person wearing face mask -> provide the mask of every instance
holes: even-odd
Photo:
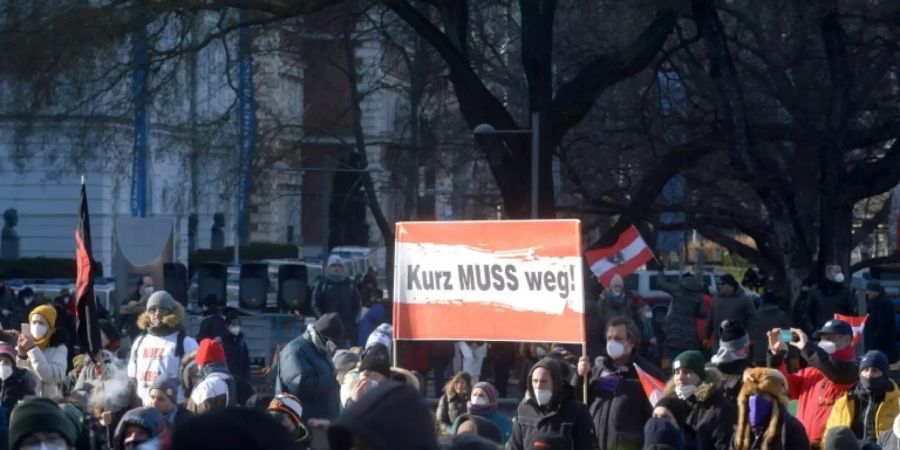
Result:
[[[244,334],[241,330],[241,322],[240,318],[237,314],[233,313],[226,317],[227,334],[222,338],[221,343],[224,349],[228,368],[232,375],[244,381],[249,382],[251,377],[250,366],[249,350],[244,338]]]
[[[168,442],[171,426],[159,410],[151,407],[139,407],[126,412],[116,428],[113,444],[113,450],[143,450],[160,449],[161,443]]]
[[[624,287],[624,279],[616,273],[611,280],[609,288],[603,291],[600,296],[598,303],[598,312],[602,320],[601,329],[606,330],[605,322],[613,318],[620,317],[624,317],[632,319],[638,326],[645,341],[652,341],[653,345],[657,344],[653,335],[650,320],[652,313],[648,315],[650,311],[646,305],[637,304],[631,294]]]
[[[344,325],[344,337],[340,342],[336,342],[339,348],[346,348],[358,342],[356,322],[361,310],[361,297],[353,282],[348,277],[345,271],[343,259],[338,254],[331,254],[328,259],[322,278],[312,293],[312,304],[316,316],[320,317],[324,314],[333,312],[338,314]]]
[[[826,430],[839,426],[847,426],[851,428],[859,440],[864,443],[875,443],[883,432],[891,430],[895,418],[900,412],[900,390],[895,382],[889,378],[889,366],[887,358],[881,351],[868,351],[860,362],[859,383],[835,402],[826,425]]]
[[[473,386],[472,392],[469,400],[467,404],[467,414],[460,416],[454,423],[451,431],[451,435],[456,436],[462,417],[478,416],[491,422],[500,431],[500,444],[503,445],[508,441],[512,433],[512,422],[509,417],[497,409],[498,392],[493,385],[487,382],[479,382]]]
[[[38,396],[54,398],[60,395],[59,385],[65,379],[68,360],[68,350],[66,346],[66,336],[64,331],[55,329],[57,317],[57,311],[52,305],[42,305],[33,309],[29,319],[28,333],[19,333],[16,349],[18,354],[18,366],[28,370],[37,380],[35,392]]]
[[[766,368],[747,369],[744,375],[744,381],[737,401],[738,409],[738,420],[733,443],[733,450],[809,450],[809,442],[802,424],[787,411],[789,400],[787,396],[787,381],[778,370]]]
[[[738,323],[744,331],[752,328],[755,315],[755,308],[753,302],[740,286],[736,279],[730,274],[724,274],[721,278],[718,290],[712,301],[712,306],[708,313],[704,334],[704,338],[712,343],[711,352],[715,353],[718,349],[717,341],[721,338],[718,332],[721,324],[726,321]]]
[[[156,291],[146,300],[146,309],[139,317],[137,321],[138,328],[143,331],[133,342],[127,365],[127,375],[135,380],[137,394],[145,405],[150,402],[149,393],[150,385],[158,378],[179,378],[182,357],[197,351],[198,345],[194,339],[186,335],[183,324],[185,312],[183,307],[166,291]],[[185,394],[183,390],[179,390],[178,399],[182,402]]]
[[[198,370],[198,381],[191,392],[186,405],[187,409],[197,415],[213,410],[238,405],[236,383],[234,377],[230,374],[226,363],[224,351],[220,343],[213,339],[205,339],[200,342],[195,358]]]
[[[797,417],[803,425],[811,444],[817,445],[821,443],[824,430],[834,402],[858,381],[858,365],[855,360],[852,344],[853,331],[849,324],[840,320],[832,319],[813,335],[820,339],[818,345],[808,345],[808,336],[798,328],[791,328],[793,339],[790,344],[798,349],[800,354],[807,362],[809,366],[794,373],[790,373],[784,363],[788,345],[779,340],[780,329],[773,329],[768,334],[770,352],[768,366],[779,370],[788,381],[789,395],[792,400],[798,400]]]
[[[730,444],[737,419],[737,413],[735,405],[726,399],[720,385],[720,374],[714,368],[706,369],[704,356],[699,351],[691,350],[679,354],[672,363],[673,375],[664,389],[664,396],[674,396],[686,402],[690,409],[685,425],[686,440],[695,443],[696,449],[726,449]]]
[[[35,391],[35,381],[26,369],[16,368],[16,350],[8,344],[4,343],[0,343],[0,403],[6,410],[7,414],[12,411],[13,407],[26,396],[34,395]]]
[[[716,354],[711,358],[711,362],[722,375],[722,389],[725,396],[730,402],[735,402],[741,390],[744,372],[753,365],[748,358],[750,354],[750,341],[748,335],[740,323],[726,320],[721,324],[719,334],[719,345]]]
[[[507,450],[525,450],[539,434],[547,432],[558,432],[567,440],[568,448],[575,450],[591,450],[597,447],[597,440],[592,423],[590,413],[587,407],[573,398],[567,382],[563,376],[563,370],[554,358],[543,358],[532,367],[529,373],[529,382],[523,399],[517,409],[512,435],[507,445]]]
[[[641,335],[636,325],[627,317],[615,317],[608,321],[606,332],[606,355],[597,357],[592,366],[586,356],[580,359],[576,370],[580,380],[589,374],[588,398],[594,431],[601,450],[618,450],[640,449],[643,444],[644,423],[651,417],[652,408],[637,375],[635,365],[658,379],[664,378],[662,372],[637,353],[641,342]]]
[[[332,359],[337,347],[336,343],[343,339],[344,325],[337,313],[326,313],[313,324],[308,326],[305,332],[287,344],[279,354],[279,361],[275,393],[288,392],[303,401],[305,416],[304,421],[310,418],[325,419],[333,419],[339,412],[339,387],[336,381],[336,372]]]
[[[204,297],[201,301],[202,319],[198,329],[197,335],[195,338],[198,342],[206,338],[222,340],[229,334],[227,328],[226,320],[219,307],[219,299],[214,295],[211,294]]]
[[[811,288],[806,302],[808,329],[817,330],[826,322],[832,319],[835,313],[850,315],[855,315],[855,306],[849,289],[845,284],[845,277],[839,265],[828,265],[825,270],[824,276],[816,285]]]
[[[75,445],[77,431],[73,423],[68,418],[56,402],[47,398],[29,398],[14,408],[9,420],[9,437],[8,442],[10,450],[68,450]]]

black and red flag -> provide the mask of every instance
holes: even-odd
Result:
[[[85,185],[82,180],[79,219],[75,234],[76,248],[76,254],[75,258],[77,271],[75,299],[77,307],[76,321],[77,325],[77,333],[81,347],[91,355],[96,355],[101,349],[100,329],[99,324],[97,302],[94,292],[95,267],[93,263],[90,225]]]

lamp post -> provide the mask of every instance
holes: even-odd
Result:
[[[539,112],[532,112],[531,117],[531,128],[519,130],[501,130],[495,129],[492,125],[485,123],[477,125],[473,130],[473,135],[514,134],[531,134],[531,204],[530,213],[532,219],[538,219],[538,187],[539,175],[538,166],[540,145],[539,136]]]

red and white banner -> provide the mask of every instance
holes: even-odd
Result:
[[[584,317],[580,222],[576,220],[538,220],[534,221],[489,221],[405,222],[396,224],[394,286],[394,338],[404,340],[455,340],[584,343]]]
[[[652,407],[655,407],[656,404],[664,395],[665,382],[654,377],[643,370],[637,364],[633,364],[643,389]]]
[[[853,333],[853,340],[852,345],[855,347],[861,338],[864,331],[866,322],[868,318],[868,314],[864,316],[853,316],[834,313],[834,318],[848,323],[852,327]]]
[[[599,248],[586,251],[585,256],[592,271],[604,287],[609,287],[611,279],[617,274],[623,277],[635,272],[642,266],[653,259],[653,254],[649,247],[639,233],[636,228],[632,226],[621,235],[613,246],[604,248]]]

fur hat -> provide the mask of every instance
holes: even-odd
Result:
[[[759,394],[767,394],[771,399],[773,404],[770,419],[763,436],[761,450],[772,450],[780,448],[781,438],[780,434],[783,422],[783,414],[788,403],[787,392],[787,382],[782,373],[775,369],[763,368],[754,368],[745,370],[743,377],[743,385],[738,397],[738,421],[734,439],[735,450],[749,450],[753,443],[749,412],[749,400],[751,396]]]

